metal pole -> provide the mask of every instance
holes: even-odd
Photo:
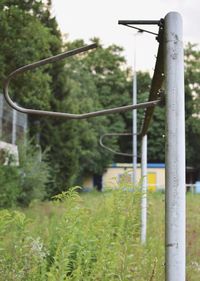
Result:
[[[146,243],[147,224],[147,135],[144,135],[142,138],[142,146],[141,165],[141,169],[142,187],[142,191],[141,208],[141,243],[144,244]]]
[[[133,185],[136,185],[136,181],[137,165],[137,110],[133,110],[132,115],[132,130],[133,134],[132,138],[133,152]],[[134,36],[134,41],[135,45],[134,52],[134,64],[133,83],[133,98],[132,96],[133,101],[133,105],[136,105],[137,103],[137,80],[136,61],[136,40],[137,32]]]
[[[3,99],[4,99],[2,94],[0,94],[0,138],[2,138],[2,134],[3,120]]]
[[[136,185],[137,181],[136,174],[137,176],[137,110],[133,110],[132,117],[132,129],[133,135],[132,139],[133,151],[133,185]],[[133,101],[133,105],[137,105],[137,72],[136,59],[136,55],[137,43],[136,36],[143,33],[141,32],[143,31],[138,31],[138,32],[134,34],[134,46],[135,44],[134,53],[134,64],[133,83],[133,98],[132,96]]]
[[[166,153],[166,208],[165,212],[166,218],[166,231],[166,281],[185,281],[185,207],[185,139],[184,86],[184,62],[182,36],[182,20],[180,14],[173,12],[169,12],[165,18],[165,32],[164,36],[165,52],[165,77],[166,99]]]
[[[139,25],[160,25],[162,21],[162,19],[160,20],[120,20],[119,19],[118,24],[126,25],[128,24]]]
[[[24,116],[24,121],[23,130],[25,138],[26,138],[26,136],[28,128],[28,117],[25,113],[23,116]]]
[[[13,109],[12,112],[13,113],[12,118],[12,144],[16,144],[16,135],[17,123],[16,125],[17,119],[17,111]]]

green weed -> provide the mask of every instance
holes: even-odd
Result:
[[[164,197],[160,194],[148,194],[149,207],[147,242],[145,246],[140,244],[140,208],[141,194],[139,188],[119,188],[101,193],[93,192],[85,194],[78,193],[76,187],[54,197],[54,202],[38,203],[33,204],[29,209],[25,209],[24,212],[3,210],[0,213],[0,280],[12,281],[16,280],[59,281],[108,281],[112,280],[133,281],[157,281],[164,280]],[[198,206],[199,196],[188,196],[188,256],[187,277],[189,281],[198,280],[200,263],[198,249],[199,238],[196,227],[199,220],[198,216],[194,214],[195,207],[194,203]]]

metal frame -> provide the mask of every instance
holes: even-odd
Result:
[[[160,96],[162,92],[162,87],[164,80],[164,57],[163,38],[163,28],[160,28],[159,35],[159,45],[157,55],[157,59],[156,61],[155,68],[151,84],[149,99],[148,101],[151,101],[155,99],[156,98],[160,97]],[[147,109],[145,112],[144,119],[141,129],[140,133],[141,137],[145,136],[147,133],[154,111],[154,109]]]
[[[122,20],[118,21],[118,25],[119,24],[132,28],[133,28],[139,31],[140,32],[144,32],[154,35],[159,35],[156,33],[151,31],[136,27],[135,25],[155,25],[162,26],[163,24],[163,19],[159,19],[161,20]]]
[[[139,134],[137,134],[141,139],[142,144],[141,149],[141,168],[142,188],[141,211],[141,243],[144,244],[146,243],[147,221],[147,133],[154,111],[154,107],[150,108],[147,108],[145,112],[142,126]],[[150,92],[148,101],[150,102],[157,98],[160,98],[163,92],[162,87],[164,80],[164,44],[163,42],[164,22],[162,18],[160,21],[119,21],[118,23],[123,25],[138,24],[155,24],[159,26],[159,31],[157,39],[159,43],[154,73],[151,84]],[[113,153],[117,155],[128,156],[126,157],[133,156],[133,183],[136,184],[136,172],[137,166],[136,162],[137,152],[135,145],[136,127],[136,115],[134,112],[133,117],[134,122],[133,129],[133,154],[129,154],[116,151],[103,144],[104,137],[109,136],[126,135],[126,133],[111,133],[105,134],[100,137],[100,145],[104,148]],[[134,94],[133,104],[136,104],[136,97]],[[141,30],[139,27],[135,29]],[[135,88],[137,83],[134,83]],[[136,92],[136,89],[133,90]]]
[[[100,136],[99,143],[101,147],[117,155],[125,156],[130,157],[134,156],[133,155],[133,154],[126,153],[120,152],[118,152],[107,146],[103,143],[103,140],[104,138],[110,136],[108,137],[112,136],[110,137],[115,136],[132,136],[132,133],[105,133],[107,134],[102,134],[104,135]]]
[[[182,20],[180,14],[175,12],[171,12],[166,15],[164,20],[160,21],[119,21],[120,24],[128,25],[131,24],[158,24],[160,27],[158,38],[159,46],[156,64],[150,92],[149,101],[154,100],[156,96],[160,94],[160,90],[165,76],[166,106],[166,178],[165,215],[165,235],[166,275],[166,281],[185,281],[186,266],[185,262],[186,258],[185,242],[186,228],[185,223],[186,219],[185,210],[186,206],[185,195],[185,127],[184,84],[184,61],[182,37]],[[145,140],[149,125],[155,108],[148,108],[145,113],[143,125],[140,134],[142,138],[142,161],[144,170],[146,166],[144,154],[146,150]],[[144,242],[146,238],[146,206],[147,200],[145,190],[145,184],[141,186],[144,191],[141,204],[143,208],[142,220],[141,239]]]
[[[147,221],[147,132],[154,112],[154,108],[147,108],[144,115],[143,123],[141,127],[140,133],[138,134],[141,139],[142,144],[141,149],[141,169],[142,187],[141,210],[141,243],[144,244],[146,243]],[[149,102],[157,98],[161,97],[163,81],[164,81],[164,55],[163,40],[164,20],[162,19],[158,21],[152,20],[154,21],[128,21],[124,20],[117,22],[130,27],[130,25],[159,25],[159,32],[156,38],[158,40],[159,44],[157,55],[157,58],[155,66],[154,74],[152,79],[149,97]],[[143,29],[134,27],[138,30],[150,33],[155,35],[156,34]],[[134,164],[134,169],[136,170],[135,165]],[[133,146],[134,149],[134,143]]]
[[[67,119],[82,119],[99,116],[110,114],[132,110],[138,108],[146,108],[151,107],[156,105],[159,101],[158,99],[154,101],[143,103],[136,105],[130,105],[118,107],[110,109],[103,110],[92,112],[80,114],[75,114],[59,112],[47,111],[41,110],[37,110],[25,108],[18,105],[13,101],[9,95],[9,91],[8,91],[10,80],[14,78],[18,75],[27,71],[35,69],[39,67],[50,63],[54,63],[68,57],[96,48],[97,46],[95,43],[90,45],[86,46],[69,51],[39,61],[22,67],[10,73],[4,81],[3,90],[4,96],[8,104],[14,109],[21,112],[29,114],[44,116],[63,117]]]

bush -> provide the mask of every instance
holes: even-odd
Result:
[[[101,281],[113,281],[117,280],[128,281],[143,281],[152,280],[159,281],[164,279],[162,272],[164,269],[159,266],[160,273],[158,274],[156,270],[161,262],[160,253],[157,248],[158,241],[151,240],[151,243],[147,246],[142,246],[140,242],[140,203],[141,195],[139,191],[121,190],[120,188],[104,193],[93,193],[80,196],[76,191],[77,188],[73,188],[54,197],[55,203],[49,202],[42,205],[34,205],[27,211],[32,217],[34,212],[35,222],[27,219],[22,213],[5,211],[0,214],[0,252],[2,258],[0,260],[0,268],[2,280],[29,281],[35,280],[46,281]]]
[[[30,142],[26,144],[19,144],[19,166],[13,166],[11,161],[8,162],[8,166],[0,165],[0,207],[9,208],[17,205],[22,206],[28,206],[33,199],[41,200],[45,198],[46,194],[46,186],[49,180],[49,166],[47,162],[41,160],[41,158],[45,158],[45,154],[41,155],[41,154],[37,147],[33,146]]]
[[[34,281],[45,280],[45,274],[44,276],[46,266],[45,265],[45,258],[47,254],[41,242],[38,238],[34,238],[28,230],[29,221],[23,213],[15,211],[2,210],[0,213],[0,274],[0,280],[15,281]]]
[[[139,253],[141,246],[138,247],[139,235],[139,200],[140,195],[136,192],[123,191],[117,190],[106,196],[99,197],[94,201],[96,206],[90,206],[84,205],[82,200],[76,191],[77,188],[73,188],[55,197],[56,201],[54,205],[58,208],[64,208],[63,213],[59,220],[54,221],[53,232],[48,228],[49,237],[42,237],[38,236],[36,231],[31,232],[31,224],[24,215],[18,212],[8,212],[6,211],[1,213],[0,235],[9,231],[9,235],[4,240],[3,244],[8,247],[2,246],[2,257],[0,266],[2,269],[1,276],[4,276],[5,280],[57,280],[75,280],[79,281],[92,280],[131,280],[132,270],[137,263],[137,259],[133,259],[133,253]]]
[[[45,153],[41,154],[40,148],[36,146],[31,145],[31,143],[26,143],[28,144],[19,145],[19,160],[20,182],[21,192],[17,200],[19,204],[24,206],[28,206],[31,201],[35,199],[40,200],[44,199],[46,195],[46,186],[49,180],[49,171],[50,169],[48,163],[41,159],[45,159]]]
[[[0,208],[5,207],[9,208],[15,206],[18,198],[20,195],[21,191],[20,180],[20,176],[18,167],[12,166],[2,166],[1,164],[0,169]]]

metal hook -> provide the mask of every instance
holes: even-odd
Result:
[[[135,105],[130,105],[124,106],[108,109],[92,112],[80,114],[75,114],[60,112],[49,111],[30,109],[22,107],[18,105],[13,101],[9,95],[8,87],[11,79],[16,77],[16,76],[29,70],[32,70],[36,68],[49,63],[53,63],[61,60],[67,57],[73,56],[80,53],[96,48],[98,44],[92,44],[86,46],[69,51],[41,60],[31,64],[26,65],[10,73],[4,81],[3,90],[4,96],[8,104],[14,109],[23,113],[37,115],[46,116],[63,117],[67,119],[83,119],[91,117],[100,116],[114,113],[123,112],[130,110],[136,109],[143,108],[153,107],[159,103],[159,99],[152,101]]]
[[[103,139],[108,136],[130,136],[133,134],[131,133],[107,133],[103,135],[102,135],[99,140],[99,142],[100,146],[109,151],[117,155],[125,156],[129,157],[133,157],[133,154],[118,152],[107,146],[103,143]]]

